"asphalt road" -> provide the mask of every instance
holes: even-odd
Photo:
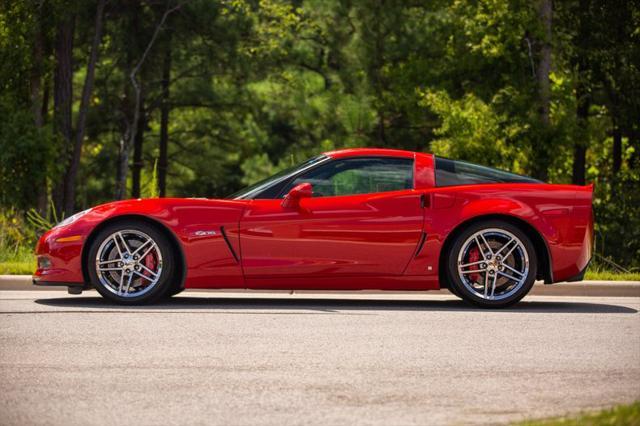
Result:
[[[163,305],[143,308],[125,308],[106,304],[91,291],[76,297],[53,291],[0,291],[0,425],[50,424],[151,424],[488,424],[571,413],[640,399],[640,297],[611,298],[531,296],[512,309],[499,311],[474,310],[448,295],[308,295],[189,293]]]

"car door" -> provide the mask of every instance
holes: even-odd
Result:
[[[413,159],[388,157],[334,159],[292,179],[282,191],[281,196],[300,183],[313,184],[313,197],[301,199],[298,208],[282,207],[282,198],[251,201],[240,220],[240,235],[243,271],[247,279],[358,276],[394,276],[401,275],[416,249],[423,228],[423,212],[420,193],[413,191]]]

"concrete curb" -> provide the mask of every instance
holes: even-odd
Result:
[[[530,295],[555,296],[576,296],[599,297],[640,297],[640,281],[583,281],[574,283],[560,283],[552,285],[545,285],[541,283],[536,283],[531,291]],[[28,290],[36,291],[41,290],[57,290],[66,291],[66,287],[61,287],[53,286],[49,287],[33,285],[31,276],[27,275],[0,275],[0,291],[5,290],[11,290],[15,291]],[[330,294],[341,293],[336,291],[296,291],[296,293],[305,294]],[[448,290],[430,291],[428,294],[449,294]],[[254,292],[240,289],[232,289],[227,291],[236,293],[245,291],[248,293]],[[366,291],[362,292],[348,292],[361,294],[368,293],[383,293],[374,291]],[[413,292],[384,292],[388,294],[398,293],[409,294]],[[218,292],[224,292],[227,290],[210,290]],[[285,294],[289,291],[278,291]],[[195,289],[198,291],[208,291],[201,289]],[[257,294],[261,291],[254,291]]]

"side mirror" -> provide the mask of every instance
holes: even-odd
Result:
[[[292,188],[284,198],[281,204],[283,208],[298,208],[300,204],[300,200],[304,198],[308,198],[312,197],[313,191],[311,183],[302,183]]]

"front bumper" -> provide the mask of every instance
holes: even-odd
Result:
[[[34,285],[50,286],[51,285],[74,286],[84,286],[85,281],[82,269],[82,249],[85,238],[83,234],[78,233],[69,228],[55,228],[47,232],[40,238],[36,247],[36,254],[38,258],[38,267],[33,276],[33,281]]]

